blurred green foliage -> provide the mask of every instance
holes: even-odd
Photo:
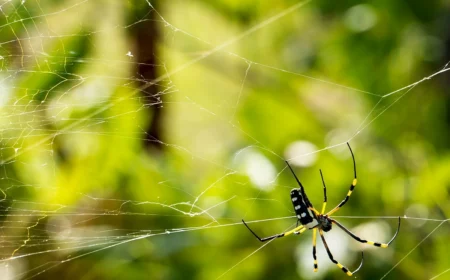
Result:
[[[96,1],[35,1],[0,3],[0,145],[2,206],[2,274],[9,279],[171,279],[340,279],[347,277],[320,251],[318,274],[313,273],[311,232],[276,240],[255,253],[261,245],[240,222],[243,217],[263,237],[281,232],[296,223],[288,193],[297,184],[282,160],[290,158],[312,201],[319,210],[323,193],[318,168],[323,170],[328,189],[328,210],[344,198],[352,179],[352,161],[344,143],[349,139],[356,157],[359,183],[348,204],[339,213],[341,222],[369,239],[389,239],[395,230],[397,216],[405,216],[399,236],[389,249],[373,249],[358,244],[334,228],[328,241],[337,259],[352,269],[358,265],[361,249],[365,250],[365,264],[357,275],[363,279],[431,279],[450,268],[449,252],[450,178],[448,73],[443,73],[414,86],[395,92],[441,70],[449,59],[449,37],[450,5],[444,1],[275,1],[227,0],[203,1]],[[288,149],[301,140],[303,151]],[[450,272],[437,278],[448,279]]]

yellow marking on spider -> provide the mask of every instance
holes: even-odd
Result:
[[[313,211],[316,215],[317,215],[321,214],[314,208],[313,207],[309,207],[309,209]]]
[[[321,213],[323,214],[325,212],[326,204],[328,203],[324,202],[323,204]]]
[[[337,266],[345,272],[347,272],[345,273],[349,276],[352,276],[352,271],[351,273],[348,269],[344,268],[344,266],[339,263],[337,263]]]
[[[388,246],[388,244],[381,244],[381,248],[387,248]]]
[[[337,206],[337,207],[332,210],[326,214],[329,216],[330,216],[340,209],[341,208]]]
[[[357,179],[355,178],[352,183],[353,186],[356,186],[357,182]]]
[[[350,196],[352,193],[352,191],[350,190],[347,195],[348,196]]]
[[[318,269],[314,268],[313,272],[318,272]]]
[[[297,227],[285,233],[284,236],[291,235],[289,234],[296,233],[302,234],[300,233],[302,233],[307,229],[302,226],[298,226],[300,227]]]

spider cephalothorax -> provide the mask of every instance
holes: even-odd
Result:
[[[319,223],[318,228],[326,232],[330,231],[332,228],[332,220],[326,215],[319,214],[317,217],[318,223]]]
[[[388,243],[379,243],[362,239],[357,236],[337,221],[331,218],[331,215],[338,211],[341,207],[347,203],[357,183],[356,168],[356,162],[350,145],[347,143],[349,149],[352,155],[354,171],[354,178],[346,197],[337,206],[324,215],[327,201],[326,191],[326,187],[321,170],[320,171],[324,192],[324,200],[321,213],[315,209],[309,200],[301,183],[295,174],[288,161],[285,162],[294,176],[299,186],[299,188],[292,189],[290,194],[297,220],[297,225],[294,229],[282,233],[267,237],[261,238],[242,220],[244,224],[259,241],[263,242],[293,234],[300,234],[308,229],[313,230],[313,247],[314,271],[317,271],[318,267],[316,252],[316,243],[317,229],[324,245],[330,260],[338,266],[344,272],[349,276],[351,276],[361,268],[363,263],[363,258],[358,268],[352,272],[334,259],[332,254],[328,247],[323,233],[332,230],[332,224],[336,225],[353,238],[359,242],[383,248],[387,248],[390,243],[396,238],[400,228],[400,216],[398,222],[398,227],[396,233]],[[301,225],[297,226],[299,222]]]

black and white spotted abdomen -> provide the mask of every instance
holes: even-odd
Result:
[[[312,213],[309,209],[303,196],[300,191],[300,189],[293,189],[290,194],[296,215],[296,216],[299,220],[301,224],[310,229],[316,226],[318,223],[314,218],[313,214]]]

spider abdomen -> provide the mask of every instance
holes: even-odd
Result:
[[[314,218],[311,211],[308,207],[303,195],[301,194],[300,189],[293,189],[290,194],[291,196],[291,200],[293,204],[296,215],[296,216],[302,225],[304,225],[308,228],[312,228],[318,224],[316,220]]]

